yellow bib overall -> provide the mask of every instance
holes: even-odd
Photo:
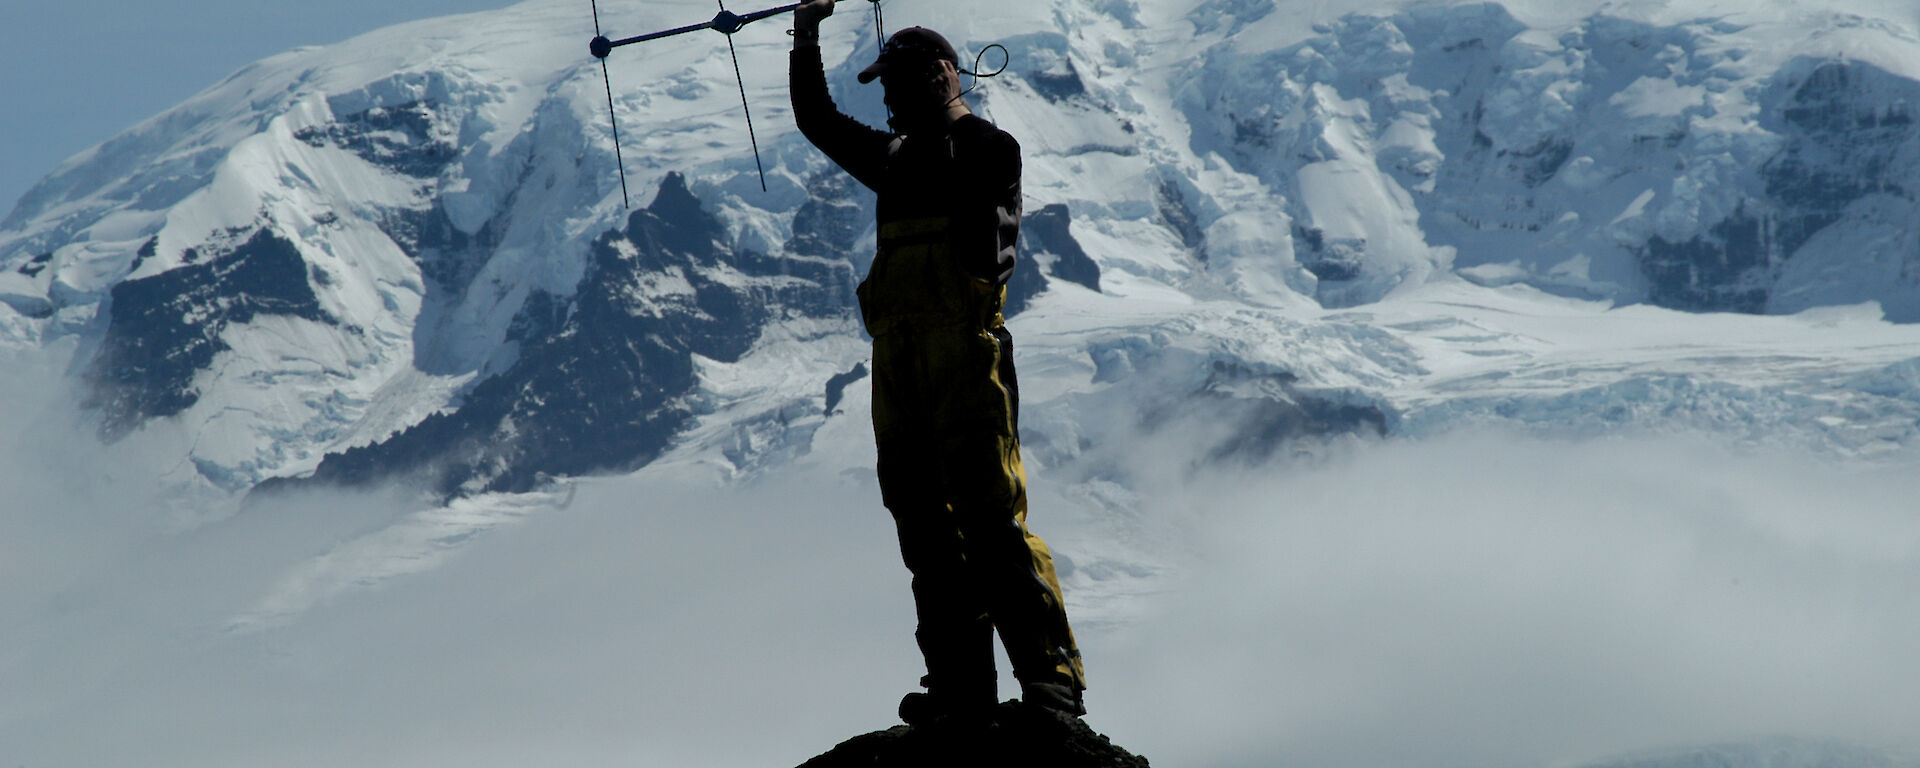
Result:
[[[955,230],[949,217],[923,217],[880,222],[877,257],[857,292],[865,326],[874,339],[872,415],[878,449],[878,472],[883,500],[897,523],[904,561],[912,573],[920,627],[916,634],[928,666],[927,688],[993,696],[992,632],[997,627],[1018,680],[1084,688],[1084,670],[1067,620],[1052,557],[1045,543],[1026,528],[1027,501],[1017,431],[1018,390],[1011,358],[1012,342],[1000,313],[1005,287],[967,273],[954,257]]]

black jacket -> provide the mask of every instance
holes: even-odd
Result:
[[[955,255],[969,274],[1004,285],[1014,268],[1022,205],[1020,148],[1015,138],[986,120],[971,114],[956,121],[943,133],[898,134],[874,129],[839,111],[829,94],[818,46],[802,46],[791,52],[790,87],[795,120],[804,136],[850,175],[877,193],[877,219],[880,224],[929,216],[950,216],[956,221]]]

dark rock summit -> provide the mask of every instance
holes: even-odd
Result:
[[[943,768],[949,766],[1079,768],[1148,768],[1148,761],[1117,746],[1078,719],[1010,701],[1000,705],[986,724],[960,724],[948,720],[918,727],[905,725],[857,736],[804,763],[798,768]]]

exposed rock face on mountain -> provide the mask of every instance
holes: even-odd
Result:
[[[1051,279],[1062,280],[1098,292],[1100,271],[1097,263],[1089,257],[1069,230],[1070,218],[1069,208],[1062,204],[1051,204],[1023,216],[1020,253],[1022,257],[1009,281],[1004,314],[1010,318],[1024,310],[1033,299],[1047,288]]]
[[[931,768],[987,766],[1030,766],[1050,768],[1148,768],[1148,759],[1128,753],[1077,719],[1008,702],[1000,706],[989,723],[968,725],[939,722],[921,727],[901,726],[856,737],[800,765],[799,768]]]
[[[728,246],[722,224],[689,192],[681,175],[668,174],[651,205],[630,215],[624,231],[599,237],[592,247],[593,262],[572,298],[536,293],[527,300],[508,337],[520,347],[517,362],[477,385],[456,411],[436,414],[388,439],[327,457],[309,479],[267,483],[262,490],[311,483],[358,485],[415,475],[440,494],[531,490],[546,476],[577,476],[636,468],[657,457],[696,414],[694,355],[731,363],[747,352],[769,322],[848,317],[855,280],[846,259],[788,253],[777,258]]]
[[[120,437],[149,419],[178,414],[199,400],[194,378],[212,366],[218,353],[232,351],[222,336],[229,326],[250,323],[260,316],[281,315],[329,325],[339,322],[321,307],[309,281],[313,276],[324,281],[327,276],[311,269],[292,244],[263,227],[238,244],[221,244],[220,252],[187,254],[184,266],[148,277],[122,281],[111,290],[113,311],[100,348],[83,377],[90,386],[89,403],[102,414],[102,433],[109,438]]]

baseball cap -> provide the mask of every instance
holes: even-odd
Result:
[[[956,50],[943,36],[927,28],[915,26],[903,29],[892,35],[882,48],[876,61],[858,74],[858,81],[864,85],[884,74],[889,67],[944,59],[958,66],[959,62]]]

